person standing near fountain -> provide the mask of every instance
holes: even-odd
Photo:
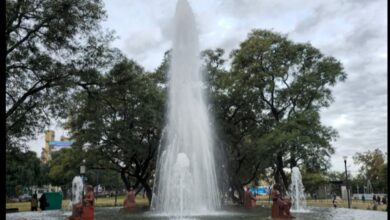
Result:
[[[136,207],[135,197],[136,197],[135,193],[132,187],[130,187],[128,192],[127,196],[124,201],[123,206],[124,209],[132,209]]]
[[[92,185],[87,185],[87,191],[83,200],[83,205],[82,220],[93,220],[94,218],[94,200],[95,198]]]
[[[40,198],[39,200],[39,204],[41,211],[44,211],[49,205],[46,198],[45,194],[43,193]]]
[[[31,211],[37,211],[38,209],[38,202],[37,195],[38,194],[34,193],[31,200]]]
[[[282,197],[281,192],[281,185],[277,183],[275,184],[274,185],[272,191],[272,198],[273,202],[272,207],[272,218],[288,218],[286,219],[296,218],[290,214],[290,209],[292,205],[292,204],[290,200]]]

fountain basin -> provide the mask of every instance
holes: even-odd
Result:
[[[236,206],[225,206],[223,209],[207,215],[193,215],[180,218],[171,217],[158,214],[158,213],[149,211],[148,208],[139,208],[133,211],[125,211],[120,207],[99,207],[95,208],[95,220],[105,220],[109,219],[122,220],[155,220],[178,219],[205,220],[271,220],[271,208],[263,208],[259,206],[252,209],[246,209]],[[295,220],[353,220],[368,219],[383,220],[387,219],[387,212],[379,211],[353,209],[339,208],[328,208],[308,207],[309,212],[297,213],[293,213]],[[27,219],[32,220],[66,220],[71,215],[71,211],[55,210],[49,210],[51,211],[37,212],[30,212],[10,213],[6,214],[6,220],[23,220]]]

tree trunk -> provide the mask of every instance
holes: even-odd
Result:
[[[230,183],[232,191],[230,192],[230,196],[231,198],[234,203],[243,204],[244,195],[244,191],[242,187],[242,185],[236,176],[233,176]],[[238,193],[238,197],[235,196],[234,193],[236,190]]]
[[[278,153],[277,158],[277,163],[276,161],[277,169],[277,173],[280,175],[277,175],[281,177],[284,190],[283,191],[287,190],[288,188],[288,182],[286,174],[285,174],[283,169],[284,167],[283,162],[283,158],[281,153]],[[279,180],[277,179],[274,180],[278,183],[279,183]]]
[[[121,178],[126,187],[126,190],[129,190],[131,186],[130,182],[127,178],[125,174],[127,173],[125,172],[127,171],[123,170],[121,172]]]
[[[117,206],[117,196],[118,192],[117,187],[115,187],[115,206]]]
[[[297,166],[297,162],[294,156],[292,156],[290,160],[290,166],[291,170],[292,168]]]
[[[151,205],[152,197],[152,190],[150,186],[149,185],[148,183],[147,185],[147,180],[141,179],[140,182],[142,186],[146,192],[146,195],[148,199],[149,206]]]

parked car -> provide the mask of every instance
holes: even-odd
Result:
[[[25,194],[21,195],[18,197],[20,203],[21,202],[26,201],[30,201],[32,197],[32,196],[28,194]]]

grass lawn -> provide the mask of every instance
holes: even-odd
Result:
[[[110,207],[115,206],[115,197],[108,197],[110,198],[104,197],[100,197],[96,199],[95,207]],[[12,202],[10,203],[6,203],[6,208],[18,208],[19,212],[26,211],[30,211],[31,207],[29,202]],[[137,196],[136,199],[136,205],[139,207],[148,206],[148,201],[146,197],[142,199],[142,196]],[[123,195],[117,197],[117,206],[122,206],[125,198],[125,196]],[[62,200],[62,207],[63,209],[67,209],[70,201],[67,198],[66,200]]]
[[[307,206],[318,207],[333,207],[332,200],[328,199],[322,199],[314,200],[310,199],[305,202],[307,202]],[[359,209],[372,210],[373,203],[370,201],[363,202],[360,200],[351,200],[351,208],[354,209]],[[271,207],[272,203],[272,200],[270,203],[268,196],[262,196],[260,197],[256,197],[258,198],[257,205],[262,205],[267,207]],[[347,200],[338,200],[337,203],[337,207],[340,208],[348,208],[348,204]],[[377,210],[382,211],[386,211],[387,207],[387,205],[386,205],[380,204],[382,205],[379,205]]]
[[[332,200],[328,199],[324,199],[322,200],[307,200],[307,205],[315,207],[333,207]],[[6,203],[6,208],[18,208],[19,212],[26,211],[30,211],[30,202],[15,202],[11,203]],[[95,206],[99,207],[111,207],[115,205],[115,197],[103,198],[97,198]],[[364,203],[360,200],[351,200],[351,209],[372,209],[372,204],[369,200]],[[268,196],[262,196],[258,198],[257,205],[261,205],[267,207],[271,207],[272,201],[270,203]],[[136,196],[136,203],[139,208],[140,207],[148,206],[148,201],[146,197],[142,199],[142,196]],[[339,200],[337,204],[339,208],[341,207],[345,208],[349,207],[347,201]],[[122,206],[125,197],[126,196],[122,195],[117,197],[117,206]],[[67,209],[69,204],[69,200],[62,200],[62,208]],[[382,211],[386,211],[387,205],[378,205],[378,210]]]

